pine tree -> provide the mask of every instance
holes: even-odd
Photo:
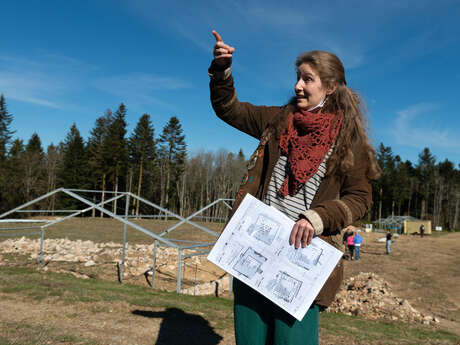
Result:
[[[24,167],[23,182],[23,193],[25,201],[29,201],[34,198],[44,193],[46,186],[44,174],[44,154],[40,139],[37,133],[33,133],[26,146],[25,151],[21,156],[22,166]]]
[[[108,132],[108,129],[113,121],[113,116],[111,110],[107,109],[104,115],[96,119],[95,126],[90,133],[90,136],[88,140],[87,150],[88,160],[88,166],[91,172],[89,175],[89,184],[96,190],[102,190],[102,203],[105,199],[106,182],[109,171],[108,167],[109,165],[109,157],[105,157],[106,150],[105,145]],[[92,215],[94,218],[96,210],[92,209]],[[96,194],[93,197],[93,202],[96,202]],[[101,212],[100,216],[103,217],[103,213]]]
[[[452,209],[450,225],[451,223],[451,229],[456,231],[460,229],[459,223],[460,219],[460,164],[458,164],[458,168],[454,171],[454,175],[452,179],[453,180],[452,197],[453,201],[452,204],[453,206]]]
[[[162,175],[165,179],[164,190],[162,194],[162,203],[168,208],[172,208],[177,211],[180,210],[183,205],[183,198],[180,197],[179,193],[181,190],[180,185],[182,176],[185,168],[186,150],[185,135],[182,134],[183,132],[181,125],[177,117],[173,116],[165,126],[159,139],[160,145],[160,152],[162,163]]]
[[[75,123],[71,127],[67,135],[63,145],[63,153],[62,162],[59,168],[59,173],[58,173],[60,185],[65,188],[86,189],[86,178],[87,172],[85,148],[83,140]],[[72,198],[63,198],[62,201],[65,208],[77,209],[81,204],[81,203]]]
[[[23,189],[23,182],[24,170],[22,156],[24,152],[23,140],[17,139],[13,141],[13,142],[8,153],[6,162],[3,162],[1,171],[0,182],[0,213],[18,206],[24,202],[23,195],[21,192]]]
[[[2,93],[0,96],[0,162],[6,160],[6,154],[8,150],[8,146],[15,131],[10,131],[10,126],[13,119],[12,114],[9,114],[7,108],[4,96]]]
[[[432,192],[432,188],[434,180],[434,174],[435,162],[436,158],[432,154],[427,146],[419,155],[419,161],[417,167],[417,171],[420,183],[422,200],[421,206],[420,217],[422,219],[426,219],[426,216],[429,211],[429,203],[430,195]]]
[[[449,204],[454,197],[451,195],[450,191],[454,189],[455,173],[454,164],[446,158],[444,161],[437,164],[434,171],[434,181],[433,215],[432,220],[434,226],[442,226],[446,229],[450,229],[449,219],[451,218],[449,212],[451,208]]]
[[[235,165],[235,169],[236,169],[233,181],[241,181],[241,180],[245,173],[247,168],[246,167],[246,160],[243,152],[241,148],[237,155]],[[236,192],[239,187],[239,183],[234,183],[234,191]],[[232,197],[235,195],[232,195],[228,197]]]
[[[17,139],[13,141],[13,142],[8,153],[8,158],[11,159],[19,159],[22,153],[24,153],[25,148],[24,147],[23,140]]]
[[[41,143],[41,141],[37,133],[33,133],[26,146],[25,152],[28,153],[35,154],[42,157],[43,155],[43,149]]]
[[[400,216],[404,206],[408,201],[410,197],[411,191],[410,174],[411,168],[411,164],[409,161],[403,162],[402,161],[399,155],[395,155],[395,169],[393,179],[393,196],[396,204],[397,210],[397,215]],[[409,211],[407,211],[408,216],[409,215]]]
[[[382,175],[380,179],[373,182],[374,191],[373,196],[374,200],[379,201],[375,204],[378,204],[377,218],[382,218],[389,215],[394,206],[393,201],[394,191],[394,187],[392,180],[395,174],[395,161],[391,147],[386,147],[381,142],[377,155],[378,164],[382,170]]]
[[[50,192],[56,189],[57,187],[58,169],[61,165],[62,157],[62,145],[57,146],[50,144],[47,149],[45,160],[46,171],[47,179],[47,188],[46,192]],[[55,210],[56,206],[56,193],[49,198],[46,209],[51,210]]]
[[[143,190],[151,190],[146,183],[144,183],[144,174],[150,172],[152,176],[152,170],[154,169],[156,156],[156,144],[154,138],[154,129],[150,119],[150,114],[144,114],[140,119],[130,138],[128,143],[130,163],[132,167],[137,173],[137,186],[136,195],[141,196],[144,184],[148,187]],[[136,202],[136,215],[139,215],[139,199]]]
[[[64,142],[63,149],[63,158],[59,173],[60,177],[61,185],[66,188],[85,188],[85,182],[85,148],[84,143],[76,124],[74,123],[71,127]]]
[[[108,170],[114,191],[117,192],[120,188],[120,179],[124,176],[128,160],[127,141],[125,137],[126,133],[126,108],[122,102],[113,116],[113,120],[108,128],[107,133],[103,146],[103,152],[104,156],[107,160],[108,166]],[[115,213],[117,209],[117,200],[115,200],[113,204],[113,212]]]

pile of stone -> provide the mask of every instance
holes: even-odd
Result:
[[[110,263],[121,264],[122,248],[121,244],[112,242],[104,243],[95,243],[91,241],[84,241],[80,240],[72,241],[68,239],[45,239],[43,245],[43,258],[45,262],[52,261],[57,261],[81,263],[85,266],[92,266],[100,264]],[[126,247],[124,276],[138,276],[143,274],[152,267],[154,245],[138,244],[131,244],[127,243]],[[18,239],[10,239],[0,242],[0,253],[14,253],[28,256],[30,260],[38,260],[40,251],[40,240],[22,237]],[[177,271],[177,250],[173,248],[161,247],[157,247],[157,269],[170,272]],[[200,266],[205,259],[203,256],[195,256],[187,259],[187,264]],[[190,250],[182,250],[183,256],[193,252]]]
[[[413,308],[408,301],[394,296],[391,290],[391,285],[374,273],[359,273],[358,275],[350,278],[344,282],[342,289],[337,295],[335,300],[328,309],[328,311],[363,317],[369,319],[379,319],[395,321],[398,320],[408,322],[420,322],[426,324],[431,324],[440,323],[437,318],[429,315],[425,315]]]

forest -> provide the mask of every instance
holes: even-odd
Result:
[[[97,118],[87,140],[82,137],[76,125],[72,125],[63,141],[56,145],[50,144],[45,150],[37,133],[26,140],[15,138],[12,128],[14,116],[8,112],[6,98],[0,94],[0,214],[59,187],[106,191],[129,191],[183,216],[189,215],[219,198],[234,198],[246,169],[246,158],[241,150],[235,154],[224,149],[216,151],[203,151],[192,154],[187,153],[186,137],[178,117],[172,116],[157,136],[149,114],[142,114],[131,134],[127,132],[127,108],[122,102],[114,111],[107,109],[104,114]],[[376,149],[376,155],[382,171],[381,179],[373,182],[373,205],[365,219],[369,222],[392,215],[408,215],[418,218],[431,220],[434,226],[441,226],[447,230],[460,230],[459,220],[460,202],[460,168],[448,159],[438,162],[427,146],[421,151],[417,162],[405,161],[389,147],[381,143]],[[45,210],[80,209],[82,205],[78,201],[63,196],[47,198],[34,207]],[[228,210],[221,205],[206,211],[205,216],[226,218]],[[130,215],[151,214],[152,210],[143,210],[139,203],[129,204]],[[126,208],[122,202],[113,202],[111,208],[119,213]],[[88,216],[103,216],[94,211]]]

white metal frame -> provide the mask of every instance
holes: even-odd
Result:
[[[71,214],[53,221],[49,221],[43,225],[37,226],[6,228],[0,228],[0,237],[8,236],[29,235],[40,234],[40,257],[39,262],[41,270],[43,263],[43,246],[45,231],[46,228],[91,210],[96,209],[110,217],[124,224],[123,231],[123,238],[121,268],[118,272],[118,279],[122,284],[125,264],[127,229],[128,226],[149,236],[154,239],[154,246],[152,272],[152,278],[151,287],[155,286],[157,247],[160,245],[177,249],[178,253],[178,259],[177,282],[176,289],[177,293],[181,293],[182,281],[182,270],[183,260],[192,256],[201,255],[208,253],[215,242],[206,243],[202,242],[181,240],[169,238],[165,238],[166,235],[176,229],[181,225],[186,223],[217,238],[220,235],[214,231],[192,221],[192,219],[208,209],[216,205],[222,201],[227,208],[231,209],[229,202],[234,199],[218,199],[189,216],[185,218],[173,212],[155,204],[150,201],[129,192],[120,192],[93,190],[59,188],[15,208],[0,215],[0,219],[16,212],[69,212]],[[169,217],[177,218],[179,222],[159,234],[154,233],[137,224],[130,221],[128,215],[129,204],[131,198],[135,199],[160,211]],[[26,210],[25,208],[30,206],[42,200],[60,192],[64,193],[81,202],[89,206],[81,210],[60,210],[56,211],[48,210]],[[122,198],[126,198],[125,214],[121,216],[106,209],[103,206],[108,203]],[[78,193],[96,193],[115,194],[112,197],[97,204],[87,199]],[[40,229],[40,232],[32,232],[18,233],[17,230],[33,230]],[[184,255],[182,251],[186,249],[192,249],[194,253]],[[6,235],[1,233],[12,232]]]

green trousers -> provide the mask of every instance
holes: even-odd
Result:
[[[234,303],[235,335],[237,345],[318,345],[318,319],[319,309],[317,305],[313,304],[300,322],[260,294],[245,284],[236,279],[233,280]]]

